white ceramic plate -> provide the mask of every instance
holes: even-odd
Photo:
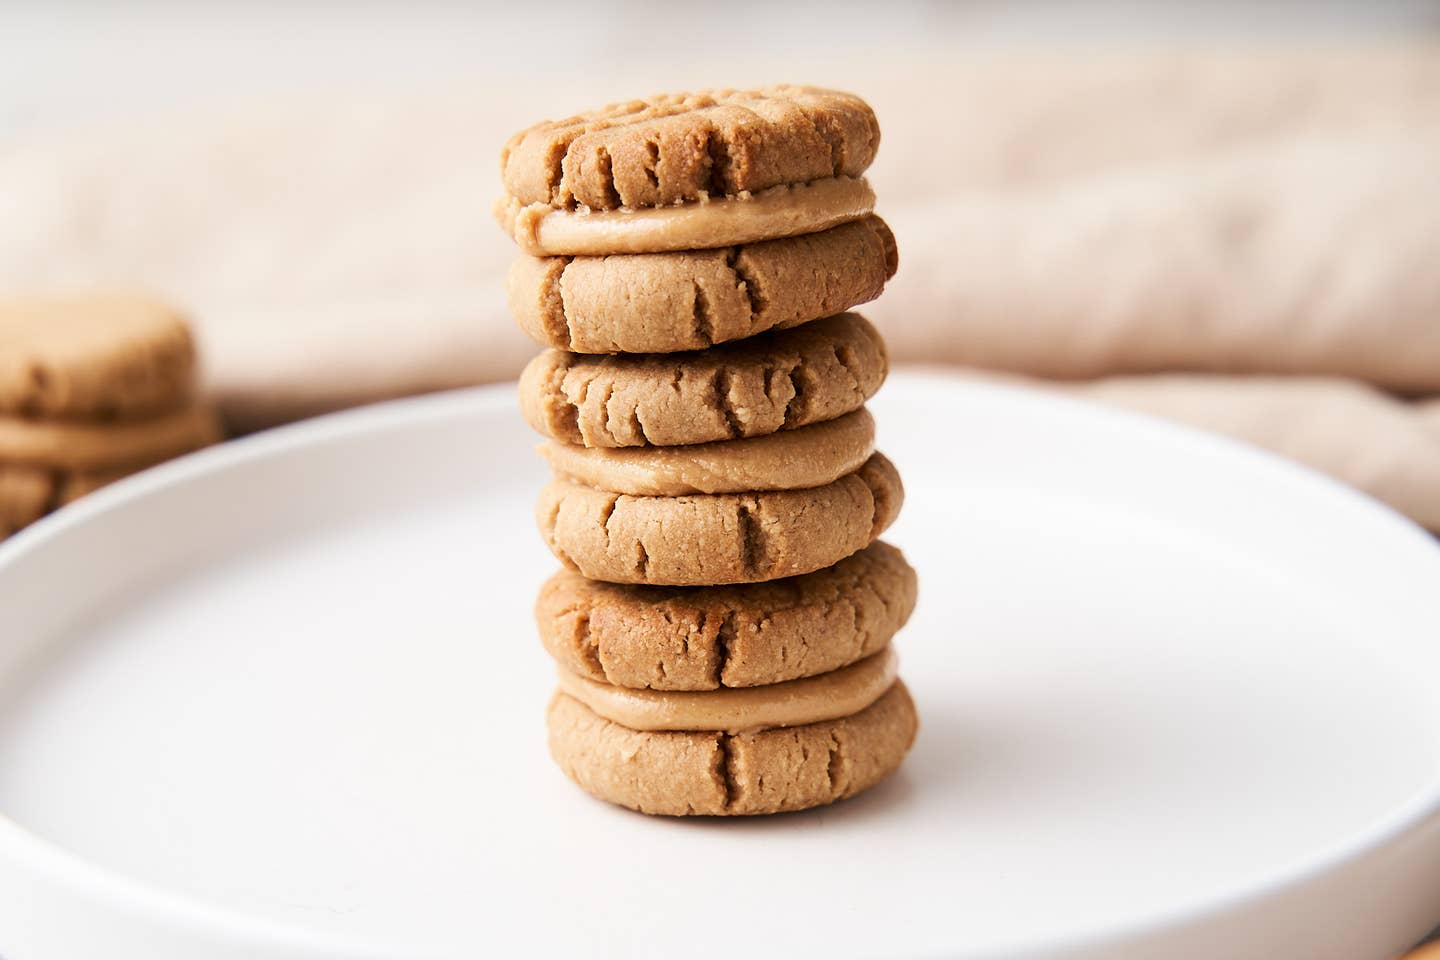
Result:
[[[899,776],[859,799],[816,812],[739,822],[649,819],[590,800],[549,764],[541,719],[553,676],[529,620],[537,583],[553,568],[530,519],[543,472],[505,387],[385,405],[262,435],[172,464],[93,496],[0,547],[0,864],[0,954],[14,959],[425,956],[1005,957],[1386,958],[1440,920],[1440,553],[1421,531],[1332,483],[1248,449],[1162,424],[1025,393],[910,374],[894,377],[875,405],[883,445],[906,477],[908,501],[892,536],[922,573],[921,607],[897,643],[923,718],[920,740]]]

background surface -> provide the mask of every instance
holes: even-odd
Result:
[[[733,77],[747,77],[746,64],[784,64],[786,53],[823,51],[837,59],[871,56],[891,45],[919,54],[960,55],[1062,46],[1095,49],[1185,45],[1203,42],[1280,46],[1299,42],[1348,43],[1367,37],[1420,37],[1440,32],[1440,4],[1423,0],[1341,0],[1187,3],[1110,0],[1049,0],[869,3],[789,4],[741,0],[718,11],[711,5],[659,2],[547,3],[542,16],[533,5],[448,2],[362,3],[217,0],[200,4],[155,0],[119,4],[39,1],[0,4],[0,130],[58,126],[158,107],[213,106],[217,97],[248,99],[275,93],[393,91],[396,84],[423,84],[579,63],[622,73],[661,64],[675,85],[729,82],[732,77],[696,77],[696,52],[722,50],[735,64]]]
[[[486,122],[505,130],[598,101],[659,89],[803,79],[843,86],[857,75],[873,81],[883,124],[911,66],[935,70],[961,62],[1182,57],[1200,48],[1246,58],[1422,45],[1440,39],[1440,3],[1413,0],[1245,3],[1025,2],[830,3],[823,7],[740,1],[723,6],[633,2],[502,6],[436,3],[218,2],[6,3],[0,6],[0,162],[17,143],[39,152],[14,151],[10,193],[0,174],[0,274],[10,285],[56,259],[33,240],[52,224],[25,157],[87,157],[84,169],[55,189],[58,197],[94,195],[101,210],[124,210],[129,179],[193,188],[199,179],[170,175],[157,152],[90,149],[92,144],[123,143],[132,130],[185,165],[245,153],[266,142],[264,117],[388,117],[424,103],[449,104],[437,126],[465,113],[452,109],[457,92],[487,105]],[[235,264],[145,264],[137,276],[174,278],[175,290],[232,319],[206,330],[220,370],[217,389],[236,398],[236,421],[256,426],[349,402],[478,379],[477,365],[448,359],[483,347],[499,358],[486,377],[508,376],[533,348],[499,323],[484,342],[454,338],[452,321],[410,330],[404,369],[388,368],[335,342],[378,335],[376,323],[342,310],[315,332],[314,318],[333,309],[349,283],[365,304],[397,296],[410,318],[408,279],[443,275],[447,284],[464,269],[376,273],[373,250],[398,249],[415,264],[465,262],[459,243],[475,242],[474,289],[493,291],[481,314],[491,318],[504,310],[496,281],[481,264],[502,242],[483,215],[496,181],[493,160],[462,167],[459,194],[436,188],[434,209],[453,209],[455,196],[467,197],[474,232],[433,233],[427,216],[392,215],[381,238],[319,231],[311,265],[288,248],[272,262],[253,253],[287,229],[307,236],[305,218],[226,225],[237,238]],[[1393,492],[1395,469],[1377,481],[1375,449],[1316,454],[1314,462],[1379,495]],[[920,147],[902,133],[888,140],[876,178],[892,180],[880,197],[924,206],[923,186],[896,173]],[[1014,152],[996,151],[993,171],[971,170],[974,177],[1045,179],[1044,150],[1024,152],[1028,133],[1010,129]],[[365,188],[336,195],[330,210],[349,205],[362,223],[369,208],[386,209],[384,166],[355,181]],[[396,178],[456,171],[425,156],[435,141],[426,137],[393,150]],[[324,372],[286,362],[301,343],[334,358],[346,384],[305,392]],[[1257,428],[1252,406],[1244,406],[1229,431],[1283,450],[1296,429]],[[107,269],[135,252],[128,242],[109,250],[80,243],[69,227],[53,234]],[[296,160],[323,170],[325,155],[277,120],[274,141],[294,143]],[[246,138],[206,137],[203,151],[180,133],[192,129],[224,130],[231,116],[246,118]],[[1064,139],[1067,162],[1084,168],[1091,130],[1077,125]],[[1031,142],[1039,142],[1074,118],[1039,111]],[[941,90],[933,99],[948,137],[968,119],[944,110],[953,101]],[[1054,68],[1038,72],[1037,87],[1063,90],[1076,76]],[[1405,468],[1406,490],[1436,480],[1429,463]],[[1209,402],[1200,413],[1176,408],[1174,415],[1223,427]],[[286,327],[297,310],[312,324],[303,341]],[[1383,115],[1393,103],[1360,103],[1356,115]],[[427,290],[432,300],[464,299],[469,290]],[[583,79],[583,88],[539,81],[557,74]],[[1405,456],[1422,446],[1413,434],[1396,434]],[[1381,395],[1397,425],[1405,400]],[[1163,131],[1146,142],[1161,157],[1168,141]],[[1237,99],[1264,101],[1263,84]],[[902,260],[914,249],[901,232]],[[494,156],[488,139],[475,156]],[[277,311],[270,300],[295,295]],[[943,173],[949,157],[927,165]]]

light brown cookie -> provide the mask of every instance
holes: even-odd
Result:
[[[519,394],[522,414],[536,431],[565,442],[602,447],[693,444],[765,435],[828,420],[860,408],[887,376],[887,360],[883,342],[875,328],[859,314],[848,313],[696,352],[656,355],[585,356],[551,349],[532,360],[520,377]]]
[[[894,521],[904,497],[899,475],[888,459],[876,453],[859,470],[823,487],[802,490],[675,497],[636,497],[602,491],[565,481],[554,481],[543,490],[536,507],[537,522],[551,551],[564,563],[590,579],[619,583],[689,586],[758,582],[809,573],[835,563],[869,545]]]
[[[54,481],[50,472],[41,469],[19,465],[0,463],[0,538],[6,537],[40,518],[49,508],[53,495]]]
[[[835,419],[771,435],[711,443],[664,447],[651,446],[618,448],[588,447],[549,439],[538,447],[557,477],[611,492],[643,496],[666,496],[802,489],[826,485],[858,469],[874,451],[874,421],[864,407]]]
[[[518,258],[510,270],[507,284],[511,311],[521,328],[539,344],[580,353],[662,353],[696,350],[833,315],[876,298],[897,268],[898,256],[893,235],[882,219],[873,216],[814,234],[715,250],[609,256]]]
[[[501,152],[502,177],[508,196],[521,205],[542,204],[567,210],[580,205],[595,210],[664,206],[840,176],[857,177],[872,163],[879,141],[879,126],[871,107],[853,94],[801,86],[780,86],[748,91],[721,90],[667,95],[615,104],[563,120],[542,122],[513,136]]]
[[[567,776],[596,798],[652,815],[750,815],[802,810],[847,798],[869,788],[897,769],[914,741],[919,720],[905,684],[897,681],[889,692],[865,710],[845,718],[802,726],[731,735],[717,732],[647,732],[633,730],[602,718],[574,698],[558,692],[552,701],[547,716],[551,754]]]
[[[144,416],[182,406],[192,394],[196,353],[184,318],[168,306],[144,296],[115,294],[57,299],[0,300],[0,414],[49,417],[102,419]]]
[[[22,464],[75,472],[112,472],[117,468],[148,466],[217,442],[222,435],[214,411],[202,403],[194,405],[148,419],[93,423],[0,416],[0,463]]]
[[[589,580],[567,569],[556,574],[543,586],[536,605],[536,620],[543,645],[560,666],[584,677],[618,686],[671,691],[707,690],[777,683],[840,669],[884,649],[915,608],[917,586],[915,573],[897,548],[879,541],[832,566],[806,575],[754,584],[714,587],[661,587],[613,584]]]

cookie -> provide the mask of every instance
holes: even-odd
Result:
[[[874,451],[874,421],[864,407],[838,418],[788,431],[745,439],[682,446],[610,448],[588,447],[549,439],[538,448],[556,476],[607,491],[643,496],[665,496],[801,489],[826,485],[860,468]]]
[[[185,405],[192,392],[196,363],[194,346],[184,318],[169,307],[142,295],[113,295],[0,301],[0,415],[98,419],[142,417]]]
[[[896,518],[904,496],[898,473],[888,459],[876,453],[859,470],[825,486],[803,490],[673,497],[639,497],[608,492],[565,481],[554,481],[543,490],[536,507],[537,522],[550,549],[563,563],[591,579],[622,583],[687,586],[758,582],[809,573],[832,564],[868,546]]]
[[[547,718],[551,754],[568,777],[597,798],[649,814],[680,815],[750,815],[802,810],[844,799],[869,788],[897,769],[914,741],[919,725],[914,705],[904,684],[898,681],[879,700],[855,715],[806,725],[747,733],[638,731],[610,721],[563,692],[553,697]]]
[[[53,479],[49,472],[32,467],[0,463],[0,538],[7,536],[40,518],[48,510],[53,494]]]
[[[882,650],[910,616],[916,601],[916,575],[899,550],[880,541],[829,567],[806,575],[753,584],[713,587],[662,587],[610,584],[590,580],[564,569],[545,583],[536,604],[536,620],[543,646],[562,668],[589,679],[618,686],[670,691],[708,690],[778,683],[840,669]]]
[[[859,314],[848,313],[700,351],[665,355],[586,356],[551,349],[536,357],[521,374],[519,393],[522,415],[537,432],[566,442],[601,447],[693,444],[760,436],[833,419],[861,407],[886,379],[887,361],[884,344],[875,328]]]
[[[645,690],[608,685],[560,669],[558,688],[604,718],[636,730],[741,733],[774,728],[800,726],[850,716],[870,706],[892,686],[896,678],[898,660],[888,647],[875,655],[835,671],[780,683],[753,687],[681,692]]]
[[[517,258],[509,273],[507,285],[511,312],[524,332],[540,344],[579,353],[663,353],[696,350],[833,315],[876,298],[897,269],[898,257],[893,234],[881,218],[873,216],[817,233],[714,250],[608,256]]]
[[[871,216],[876,201],[873,192],[865,179],[837,177],[804,184],[776,186],[760,192],[675,206],[599,211],[567,211],[539,205],[524,207],[504,202],[493,210],[497,221],[524,252],[533,256],[639,254],[716,248],[813,233]]]
[[[525,252],[535,255],[581,255],[705,249],[815,232],[869,214],[875,197],[861,177],[878,149],[879,129],[872,109],[854,95],[815,88],[789,86],[750,91],[722,91],[672,95],[618,104],[562,121],[541,123],[512,137],[502,152],[502,177],[507,193],[496,206],[496,218]]]
[[[541,122],[513,136],[502,150],[502,177],[508,196],[521,205],[541,204],[567,210],[579,205],[594,210],[664,206],[840,176],[859,177],[872,162],[879,144],[879,125],[871,108],[855,95],[805,86],[780,86],[748,91],[721,90],[669,95],[614,104],[564,120]]]
[[[148,466],[217,442],[221,436],[218,422],[212,410],[204,405],[194,405],[149,419],[94,423],[54,420],[50,421],[0,416],[0,463],[29,465],[68,471],[107,471],[115,468]]]

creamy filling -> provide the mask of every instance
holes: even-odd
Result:
[[[766,436],[675,447],[600,448],[549,440],[538,448],[558,477],[616,493],[640,496],[673,496],[801,489],[823,486],[859,469],[874,451],[874,420],[863,407],[836,419]]]
[[[559,672],[560,689],[581,702],[602,717],[632,729],[648,731],[718,731],[740,733],[833,720],[858,713],[877,701],[896,681],[897,659],[890,647],[868,658],[831,673],[764,686],[689,692],[667,692],[619,687],[581,677],[562,668]]]
[[[639,253],[714,248],[811,233],[866,216],[874,210],[875,195],[864,178],[832,177],[805,184],[782,185],[755,193],[661,207],[599,211],[587,209],[564,210],[540,203],[522,205],[511,197],[502,198],[494,210],[497,218],[525,252],[535,256]]]
[[[218,426],[209,408],[196,404],[178,411],[143,420],[102,423],[58,420],[42,421],[0,415],[0,461],[79,471],[104,471],[116,468],[147,466],[212,443],[219,439]]]

